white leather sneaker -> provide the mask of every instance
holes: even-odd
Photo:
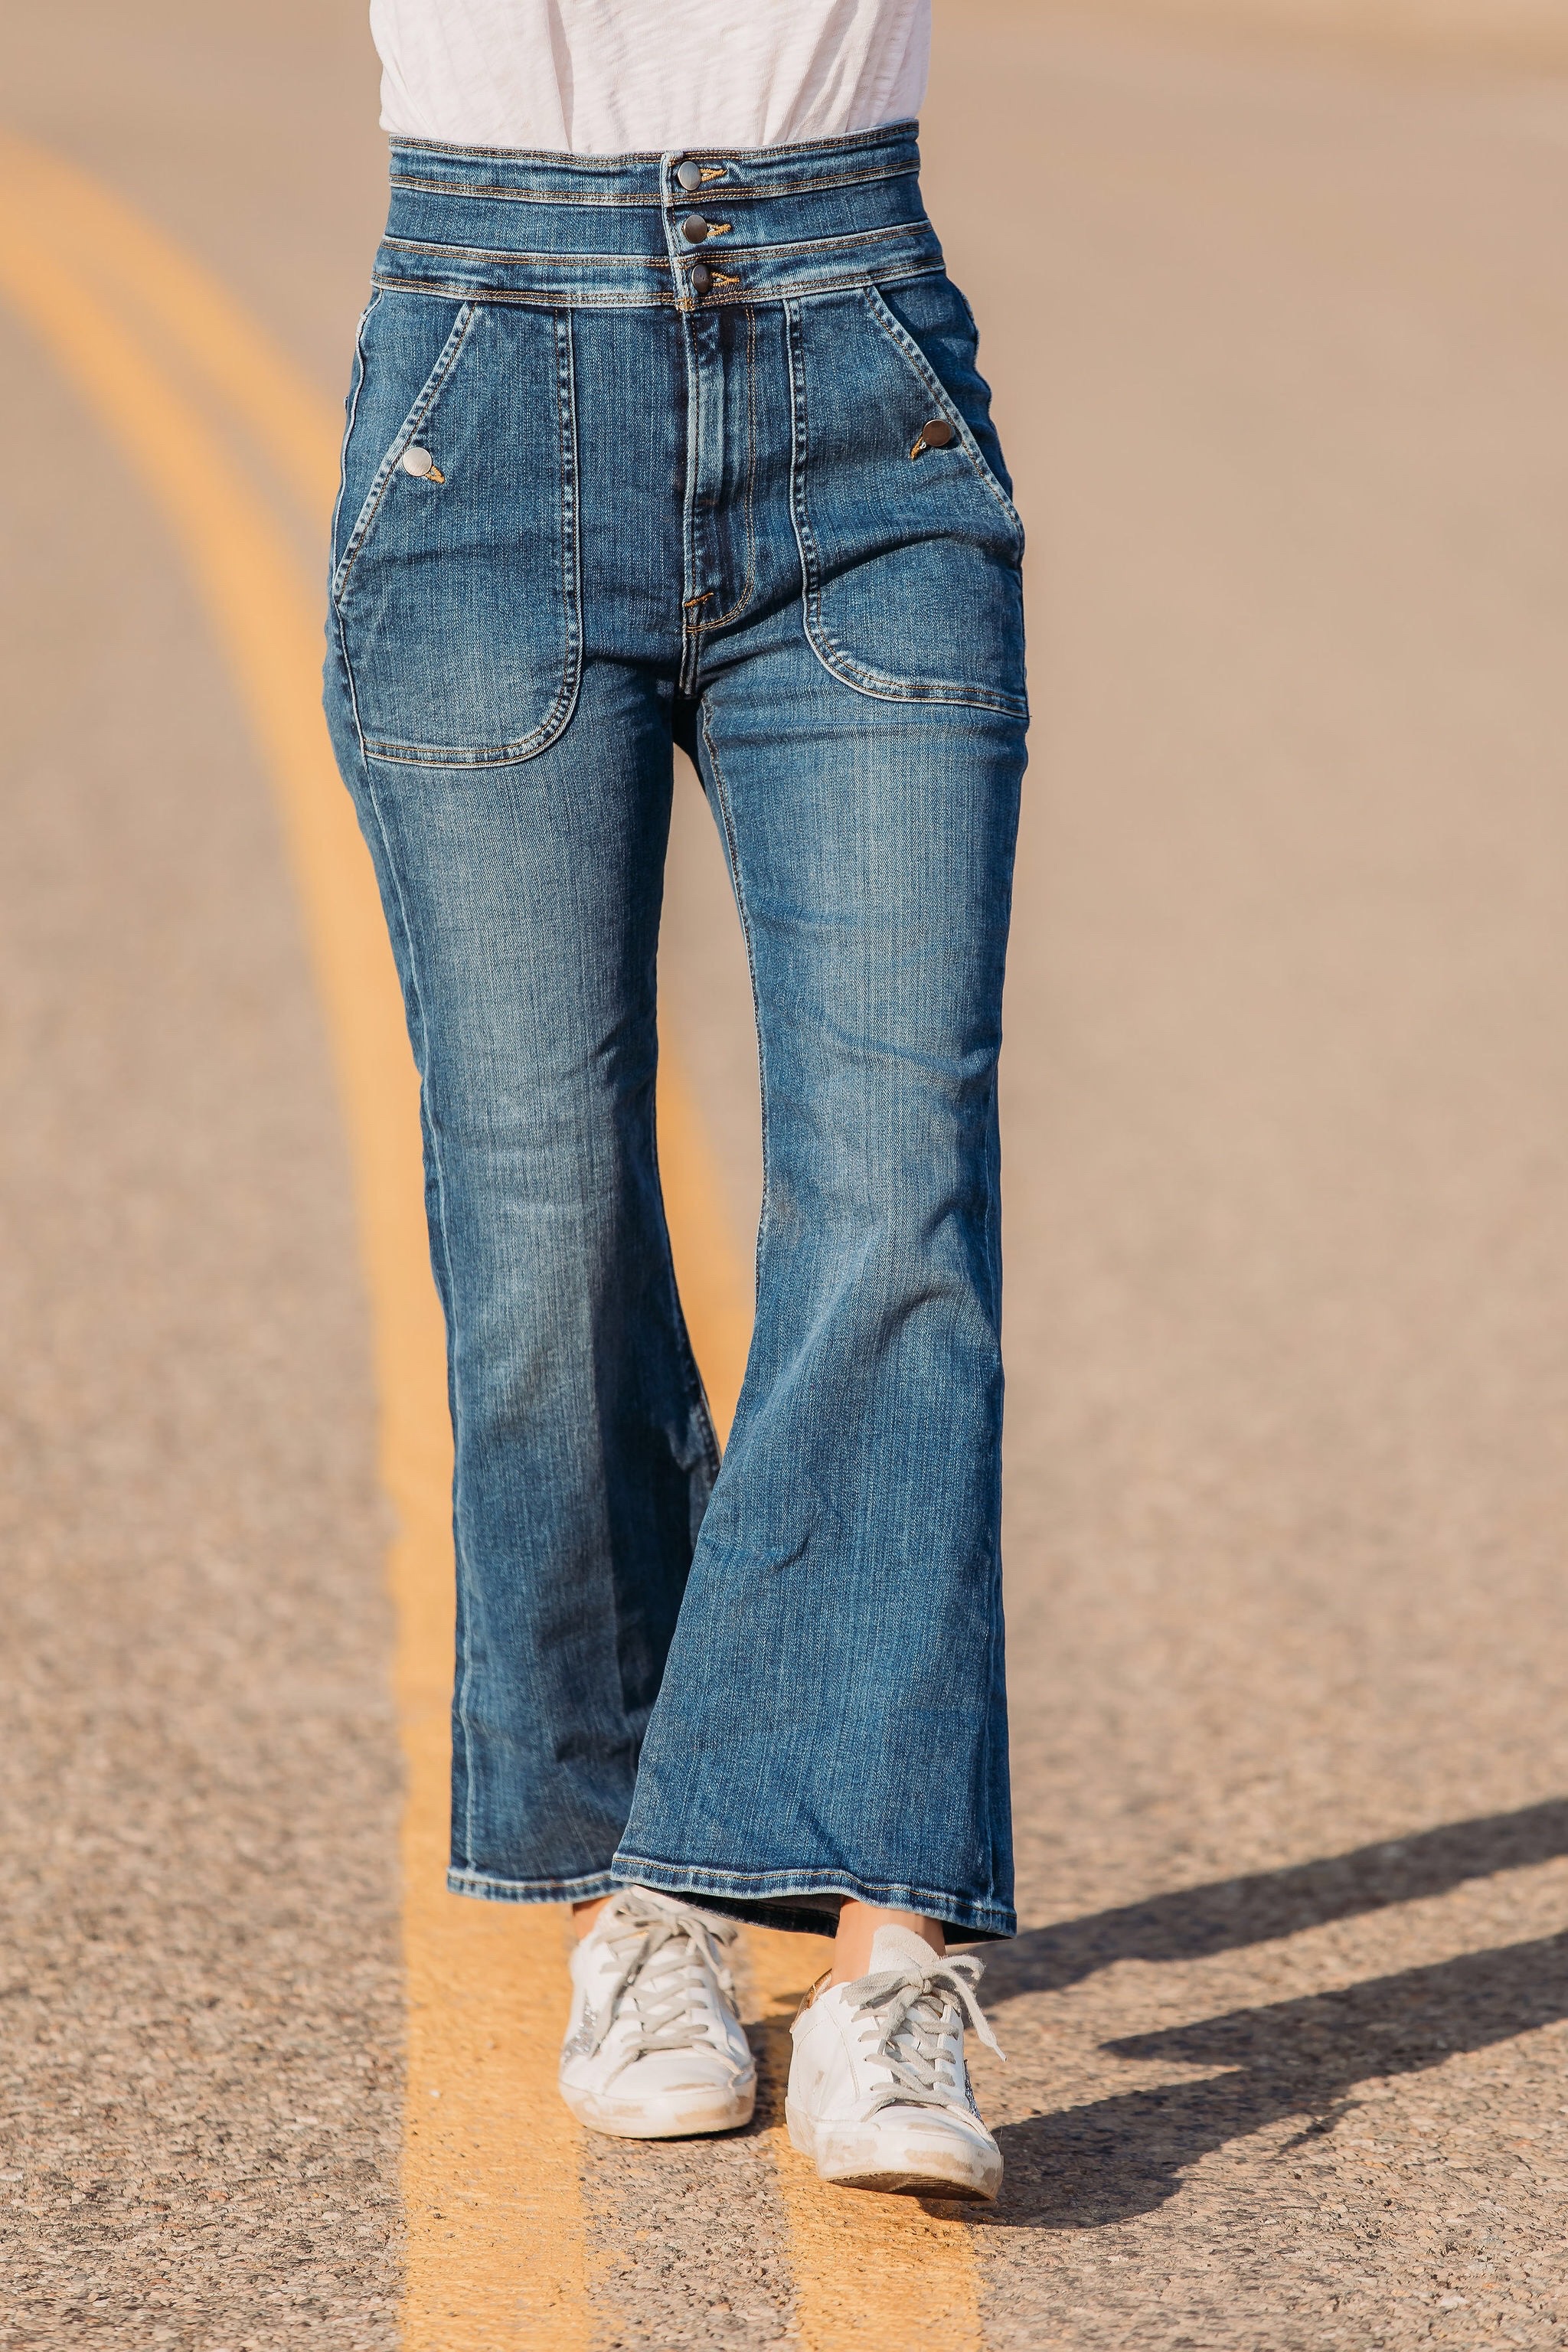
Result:
[[[723,2132],[749,2122],[756,2101],[756,2067],[737,2012],[732,1978],[721,1956],[738,1934],[736,1925],[659,1893],[632,1886],[612,1897],[572,1955],[573,2005],[560,2063],[560,2088],[566,2104],[584,2125],[612,2136],[658,2138]]]
[[[987,2046],[1003,2055],[974,1997],[984,1962],[966,1955],[940,1959],[912,1930],[889,1926],[874,1936],[870,1975],[818,1993],[794,2023],[786,2116],[792,2143],[815,2161],[821,2179],[843,2187],[984,2200],[994,2200],[1002,2177],[1002,2156],[976,2112],[963,2053],[964,2023],[972,2023]]]

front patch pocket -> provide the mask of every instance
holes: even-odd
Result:
[[[805,579],[806,631],[818,657],[844,682],[879,698],[952,702],[1026,716],[1021,575],[1022,528],[994,457],[986,388],[973,365],[973,332],[962,298],[943,277],[902,284],[892,294],[910,323],[871,286],[790,306],[795,405],[795,516]],[[940,419],[951,429],[937,446],[923,442],[924,428]]]
[[[428,765],[510,764],[543,750],[565,727],[575,698],[581,661],[570,314],[382,292],[363,324],[355,401],[345,446],[333,598],[366,753],[378,758]]]

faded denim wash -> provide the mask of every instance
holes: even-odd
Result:
[[[851,138],[756,152],[594,158],[395,146],[390,223],[357,343],[333,551],[327,709],[380,880],[423,1087],[429,1223],[449,1343],[458,1600],[451,1886],[500,1900],[589,1897],[632,1880],[781,1925],[819,1928],[843,1895],[924,1912],[976,1938],[1014,1931],[998,1533],[1001,1375],[996,1057],[1025,719],[1020,526],[975,361],[974,326],[921,208],[912,124]],[[675,742],[691,754],[722,835],[752,965],[764,1095],[765,1181],[752,1350],[722,1468],[675,1290],[654,1145],[656,961]]]

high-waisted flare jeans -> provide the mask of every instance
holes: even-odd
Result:
[[[913,124],[805,146],[601,158],[395,145],[390,221],[357,341],[332,554],[327,710],[377,870],[422,1082],[429,1230],[448,1335],[458,1592],[451,1887],[498,1900],[588,1898],[631,1880],[781,1926],[821,1929],[843,1895],[931,1915],[973,1940],[1014,1931],[998,1539],[1001,1369],[996,1055],[1025,720],[1019,523],[975,362],[975,329],[921,207]],[[677,1297],[655,1154],[656,961],[675,743],[693,758],[724,844],[752,974],[763,1096],[765,1182],[751,1359],[722,1467]]]

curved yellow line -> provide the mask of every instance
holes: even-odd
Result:
[[[549,1908],[461,1903],[444,1895],[452,1614],[449,1513],[450,1447],[440,1313],[427,1269],[416,1087],[374,877],[327,741],[319,707],[320,603],[276,519],[193,402],[120,313],[126,297],[250,436],[309,516],[323,516],[336,480],[337,415],[220,286],[110,192],[44,150],[0,139],[0,285],[164,509],[202,592],[267,762],[284,824],[350,1134],[381,1407],[381,1468],[400,1522],[389,1565],[397,1621],[395,1678],[408,1781],[403,1843],[409,2050],[403,2185],[408,2220],[405,2352],[585,2352],[594,2335],[574,2126],[552,2088],[564,1993],[560,1916]],[[826,2193],[775,2125],[768,2136],[795,2249],[800,2352],[922,2352],[934,2336],[952,2352],[982,2352],[973,2242],[964,2225],[900,2200]],[[745,1365],[752,1303],[700,1116],[677,1060],[664,1048],[658,1086],[661,1171],[682,1297],[721,1434],[727,1431]],[[751,1930],[749,1954],[778,2080],[787,2058],[787,2020],[824,1952],[815,1940]]]
[[[317,529],[323,530],[336,490],[341,412],[278,347],[225,288],[167,237],[85,173],[37,145],[9,134],[0,141],[0,198],[9,227],[24,243],[67,259],[77,280],[91,284],[101,304],[116,312],[126,299],[171,342],[235,419],[241,423]]]
[[[395,1677],[408,1783],[403,1843],[409,2062],[403,2182],[408,2221],[404,2340],[410,2352],[506,2352],[538,2344],[586,2352],[591,2324],[575,2128],[552,2087],[563,2015],[562,1917],[553,1909],[458,1902],[444,1894],[451,1630],[448,1437],[442,1329],[425,1242],[416,1092],[395,978],[368,858],[332,761],[319,706],[320,601],[300,575],[284,533],[196,408],[0,185],[0,287],[158,499],[202,593],[277,793],[344,1104],[353,1153],[382,1411],[381,1468],[400,1523],[389,1566],[397,1617]]]
[[[268,467],[296,499],[305,517],[322,530],[336,491],[342,415],[225,289],[171,240],[89,175],[36,143],[8,133],[0,140],[0,207],[19,255],[30,247],[67,260],[76,281],[90,284],[101,307],[116,313],[128,300],[251,436]],[[710,1149],[677,1054],[663,1042],[659,1075],[659,1135],[666,1202],[685,1307],[721,1437],[727,1433],[744,1370],[751,1324],[750,1286],[728,1227]]]

